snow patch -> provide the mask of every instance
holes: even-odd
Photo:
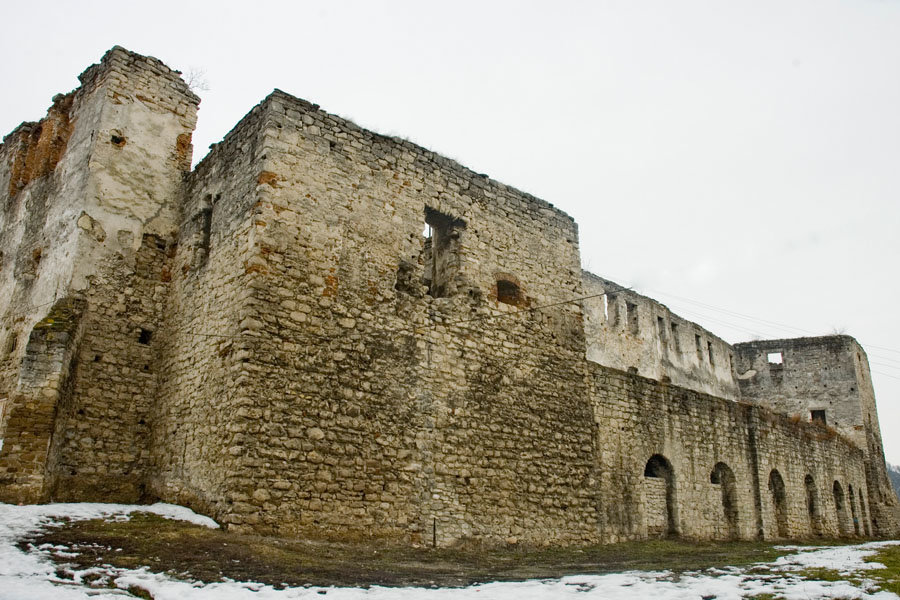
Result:
[[[678,575],[668,572],[629,572],[616,574],[570,576],[557,579],[486,583],[463,588],[303,587],[280,589],[254,582],[225,581],[207,584],[200,582],[177,580],[144,567],[137,569],[122,569],[101,565],[78,571],[70,570],[70,578],[59,578],[50,555],[66,556],[69,549],[63,546],[46,544],[23,551],[16,547],[18,541],[42,528],[65,519],[78,520],[101,518],[128,519],[132,512],[148,512],[213,528],[219,527],[214,521],[183,507],[159,503],[149,506],[104,504],[60,504],[21,506],[0,504],[0,600],[20,600],[121,599],[133,597],[124,590],[141,587],[158,600],[283,600],[325,598],[336,600],[469,600],[550,600],[567,598],[617,600],[652,598],[656,600],[696,600],[702,598],[734,600],[768,593],[789,600],[842,598],[882,600],[899,597],[888,592],[874,592],[874,586],[866,583],[859,587],[846,581],[803,581],[796,573],[801,569],[824,568],[859,577],[880,566],[863,560],[884,546],[900,542],[879,542],[850,546],[817,548],[784,547],[790,554],[770,563],[744,569],[732,567]],[[89,576],[101,584],[115,582],[116,588],[89,586],[84,579]]]

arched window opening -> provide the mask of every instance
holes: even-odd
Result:
[[[519,306],[523,304],[524,298],[521,289],[517,283],[508,279],[497,279],[497,301],[515,306]]]
[[[777,469],[773,469],[770,473],[768,486],[772,500],[777,530],[778,537],[785,538],[789,536],[788,527],[786,490],[783,479]]]
[[[819,501],[818,494],[813,477],[808,474],[804,481],[806,494],[808,513],[810,525],[810,529],[813,534],[818,536],[822,536],[821,525],[821,516],[819,506]]]
[[[843,489],[838,481],[834,481],[833,488],[833,495],[839,532],[841,536],[846,536],[848,532],[846,520],[847,520]]]
[[[712,483],[720,486],[721,504],[726,526],[726,536],[730,539],[738,538],[738,509],[736,480],[732,470],[725,463],[719,462],[714,467],[709,478]]]
[[[674,472],[670,462],[662,455],[656,454],[651,457],[645,465],[643,493],[644,503],[644,515],[648,537],[662,537],[678,535],[677,528]]]

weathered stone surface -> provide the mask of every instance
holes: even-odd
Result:
[[[805,392],[787,398],[751,346],[734,347],[654,302],[581,270],[576,223],[550,205],[404,140],[380,136],[277,90],[253,109],[190,173],[190,139],[198,101],[175,73],[156,60],[115,48],[82,75],[82,87],[57,101],[47,117],[47,136],[24,124],[0,146],[0,189],[9,190],[0,225],[0,321],[4,352],[0,364],[0,499],[13,501],[166,499],[205,511],[235,530],[318,536],[381,536],[442,545],[469,538],[501,543],[606,543],[673,534],[705,539],[801,537],[813,534],[873,536],[897,534],[897,503],[886,492],[880,438],[864,353],[851,339],[801,362],[787,350],[783,373]],[[821,397],[814,389],[826,371],[839,384],[828,394],[829,427],[808,422]],[[832,347],[828,338],[809,347]]]

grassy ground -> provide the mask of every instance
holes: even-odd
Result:
[[[866,572],[866,576],[876,580],[881,589],[900,595],[900,546],[888,546],[873,556],[868,558],[867,561],[872,562],[882,563],[886,568]]]
[[[61,563],[75,563],[80,569],[101,564],[130,568],[146,565],[156,572],[167,572],[177,577],[212,582],[227,577],[235,580],[264,582],[279,587],[283,585],[382,585],[459,586],[488,581],[557,577],[572,574],[619,572],[629,570],[669,570],[677,572],[711,567],[740,566],[775,559],[780,553],[770,544],[759,542],[712,543],[665,540],[576,548],[472,547],[457,549],[428,549],[373,543],[342,544],[233,534],[163,518],[140,512],[125,522],[96,520],[68,523],[45,531],[21,543],[64,545],[79,556],[58,559]],[[900,566],[900,550],[894,549],[892,565],[894,576]]]

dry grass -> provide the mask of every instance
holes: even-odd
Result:
[[[232,534],[138,512],[127,522],[96,520],[74,522],[55,527],[21,543],[64,545],[79,554],[74,558],[55,559],[62,563],[73,563],[80,569],[103,564],[126,568],[143,566],[181,578],[211,582],[225,578],[266,583],[274,586],[327,585],[382,585],[459,586],[488,581],[557,577],[572,574],[619,572],[629,570],[667,570],[678,572],[712,567],[739,566],[774,560],[780,553],[771,544],[760,542],[696,542],[664,540],[585,547],[555,548],[511,547],[419,548],[374,542],[337,543]]]

